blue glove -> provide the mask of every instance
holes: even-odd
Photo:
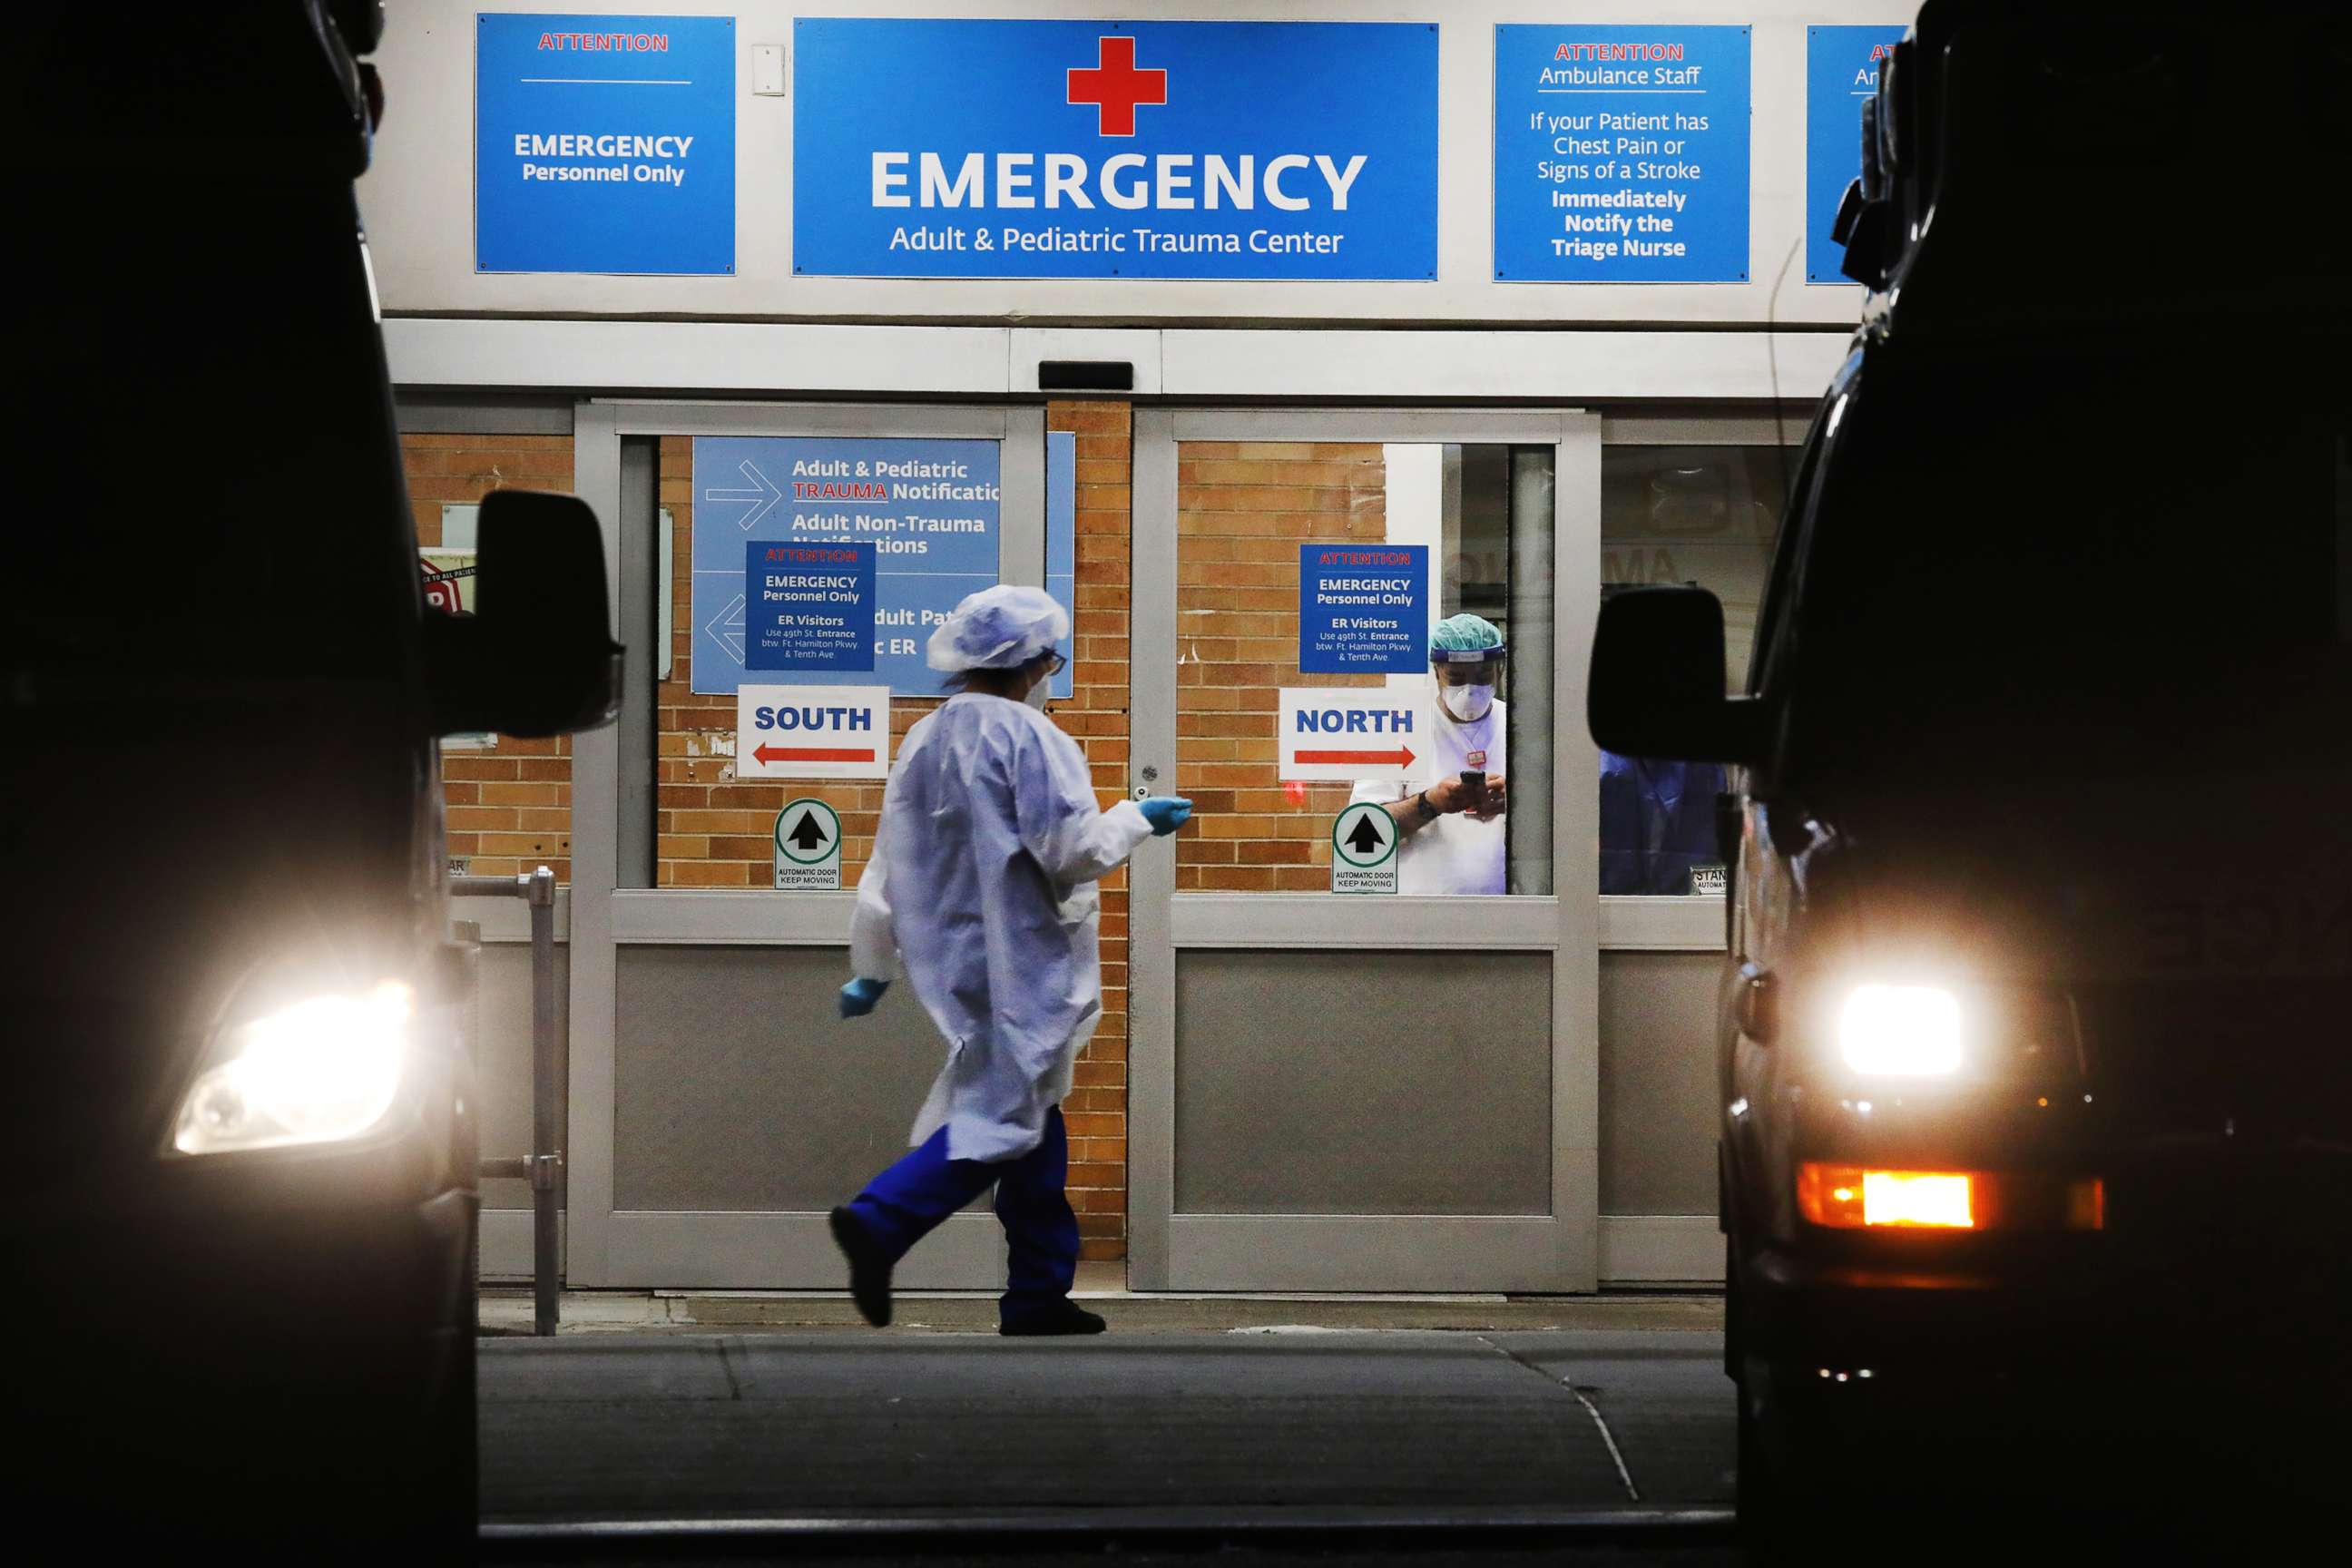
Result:
[[[1174,832],[1190,818],[1193,804],[1185,797],[1150,797],[1139,803],[1139,808],[1156,836],[1165,836]]]
[[[871,1014],[891,983],[882,980],[856,978],[841,987],[838,1004],[840,1016],[845,1018],[863,1016]]]

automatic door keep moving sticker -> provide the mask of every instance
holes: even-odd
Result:
[[[810,797],[789,801],[776,816],[773,833],[775,888],[780,890],[839,890],[841,884],[841,831],[838,815],[825,803]]]
[[[1400,829],[1385,806],[1376,803],[1358,803],[1344,809],[1336,820],[1332,835],[1331,891],[1340,894],[1395,894],[1398,885],[1396,856]]]

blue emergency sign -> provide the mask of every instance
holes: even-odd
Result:
[[[1311,543],[1299,546],[1299,668],[1302,673],[1416,673],[1428,668],[1428,546]]]
[[[482,13],[478,18],[475,115],[475,237],[478,271],[688,275],[733,273],[735,256],[735,57],[733,19],[712,16]]]
[[[1494,268],[1496,279],[1517,281],[1670,283],[1740,282],[1750,276],[1750,29],[1745,26],[1559,26],[1504,25],[1496,27],[1494,108]]]
[[[1879,26],[1814,26],[1808,28],[1805,266],[1808,284],[1853,284],[1841,271],[1844,249],[1831,238],[1833,221],[1845,188],[1861,174],[1860,121],[1863,103],[1876,91],[1880,67],[1907,29],[1901,24]]]
[[[1427,279],[1436,276],[1439,30],[1434,23],[1126,22],[800,17],[794,24],[793,270],[835,276],[1171,278],[1244,279]]]
[[[734,694],[749,668],[791,668],[794,684],[888,685],[898,696],[937,697],[944,679],[927,666],[929,635],[964,596],[999,581],[1001,442],[972,439],[698,437],[694,442],[691,684],[697,694]],[[768,543],[867,545],[873,554],[873,658],[869,665],[764,667],[749,663],[758,606],[746,589],[747,546]]]
[[[791,542],[754,539],[746,543],[745,595],[746,613],[745,668],[761,671],[873,671],[875,662],[876,596],[874,544],[867,542]]]

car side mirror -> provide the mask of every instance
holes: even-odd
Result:
[[[1742,764],[1759,760],[1764,748],[1760,705],[1748,700],[1726,698],[1725,629],[1720,604],[1710,591],[1688,585],[1627,588],[1603,602],[1596,634],[1588,693],[1588,728],[1599,746],[1622,756]]]
[[[425,668],[436,732],[493,731],[524,737],[542,737],[599,727],[615,718],[622,694],[621,649],[609,635],[609,601],[601,530],[592,508],[572,496],[500,489],[483,500],[478,516],[473,615],[427,616],[425,625]]]

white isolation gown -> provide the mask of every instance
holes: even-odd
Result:
[[[1152,830],[1133,802],[1098,810],[1084,753],[1044,713],[1004,697],[964,692],[911,728],[889,779],[873,854],[860,879],[851,942],[851,963],[857,977],[891,979],[894,953],[948,1045],[948,1058],[910,1134],[919,1144],[944,1123],[950,1159],[998,1161],[1024,1154],[1041,1142],[1046,1112],[1068,1094],[1075,1058],[1095,1029],[1101,1011],[1097,880],[1122,863]]]

